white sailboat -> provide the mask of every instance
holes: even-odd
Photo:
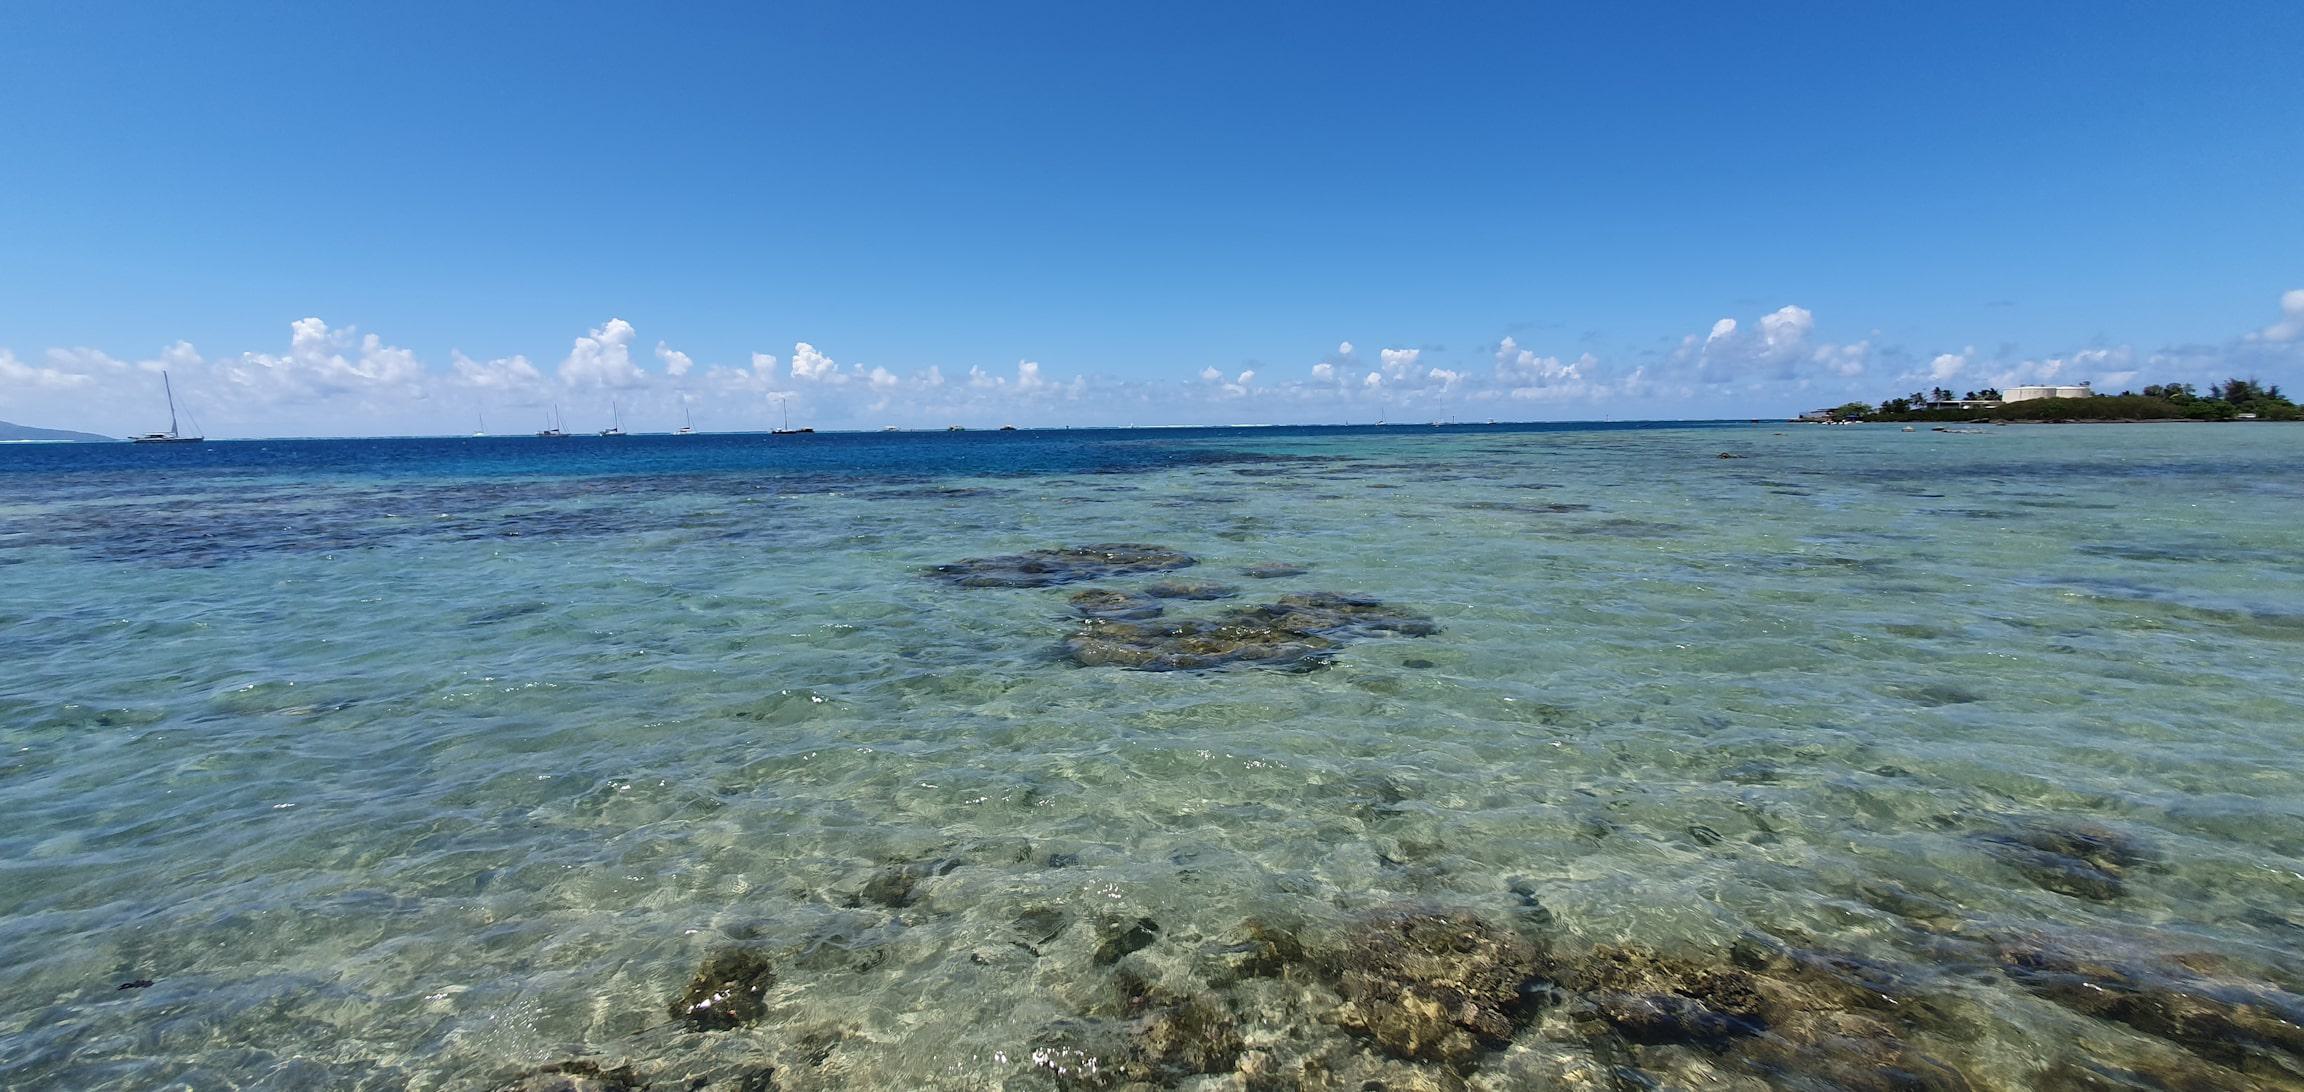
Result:
[[[683,415],[684,425],[675,431],[677,435],[690,435],[694,433],[692,418],[688,407],[684,402],[683,407]]]
[[[566,438],[568,434],[564,432],[560,426],[558,405],[555,403],[546,429],[539,431],[536,435],[542,438]]]
[[[163,382],[169,408],[170,420],[168,432],[146,434],[130,437],[134,443],[194,443],[203,441],[204,437],[199,435],[189,436],[181,435],[178,426],[176,408],[173,399],[172,386],[167,371],[162,371]]]
[[[620,410],[620,404],[612,402],[612,426],[599,432],[601,437],[622,437],[627,434],[621,429]]]

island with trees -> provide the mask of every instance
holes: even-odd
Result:
[[[2156,384],[2114,395],[2092,394],[2081,397],[2031,397],[2005,400],[1999,390],[1988,388],[1959,395],[1943,387],[1885,400],[1876,406],[1858,401],[1804,414],[1803,421],[1956,422],[2288,421],[2304,419],[2304,412],[2277,387],[2252,379],[2231,378],[2202,394],[2190,383]]]

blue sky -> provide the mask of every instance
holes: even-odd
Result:
[[[474,406],[521,426],[556,401],[578,428],[620,403],[645,427],[662,427],[683,399],[724,428],[771,423],[778,397],[821,425],[1538,418],[1778,415],[1854,397],[2035,378],[2205,378],[2231,370],[2301,385],[2304,253],[2304,4],[1537,5],[1533,6],[683,5],[674,13],[607,5],[28,4],[0,15],[0,418],[113,432],[146,427],[151,371],[169,361],[215,434],[470,430]]]

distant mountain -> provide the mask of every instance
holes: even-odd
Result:
[[[65,430],[38,428],[0,421],[0,442],[19,441],[84,442],[107,442],[118,441],[122,438]]]

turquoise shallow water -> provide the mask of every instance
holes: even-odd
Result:
[[[950,436],[359,442],[0,450],[0,966],[0,1085],[71,1088],[489,1087],[576,1057],[719,1087],[858,1087],[1484,1087],[1753,1087],[1840,1083],[1811,1041],[1894,1042],[1925,1087],[2121,1087],[2119,1080],[2294,1087],[2304,933],[2304,431],[2275,426],[2008,427],[1973,436],[1867,427],[1698,427],[969,434]],[[1167,621],[1329,591],[1430,617],[1438,632],[1341,637],[1319,670],[1137,671],[1068,661],[1073,592],[1182,579],[1235,586],[1234,600],[1167,600]],[[1384,914],[1463,915],[1551,953],[1479,1052],[1435,1062],[1356,1025],[1344,964]],[[1865,963],[1872,999],[1773,1010],[1723,1038],[1644,1030],[1565,961],[1623,950],[1760,975],[1820,953]],[[1112,541],[1174,548],[1197,564],[1050,587],[962,587],[929,571],[963,559]],[[737,945],[776,966],[758,1023],[706,1033],[667,1023],[666,1005],[709,954]],[[1143,1063],[1166,998],[1215,998],[1218,1058]],[[1242,946],[1273,930],[1306,949],[1301,969],[1239,974]]]

